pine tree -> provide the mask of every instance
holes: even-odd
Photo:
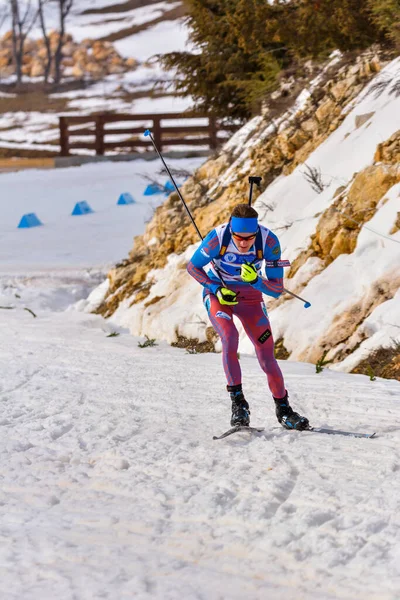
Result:
[[[302,57],[322,57],[336,48],[343,51],[364,49],[374,43],[383,41],[383,36],[373,18],[370,8],[370,0],[310,0],[295,0],[290,3],[291,19],[285,19],[286,38],[287,45],[291,48],[295,55]],[[383,0],[389,2],[399,0]],[[381,0],[371,0],[377,2]]]
[[[400,50],[400,0],[369,0],[368,4],[372,15],[372,19],[387,40],[398,50]]]
[[[162,61],[167,68],[176,68],[177,76],[175,84],[176,90],[184,95],[191,95],[197,108],[202,112],[243,120],[258,112],[262,98],[277,86],[281,70],[289,66],[297,68],[298,62],[306,58],[323,59],[335,48],[344,51],[364,49],[374,43],[389,44],[400,43],[399,0],[274,0],[273,4],[267,0],[187,0],[189,11],[187,21],[190,31],[190,39],[194,48],[193,52],[178,52],[167,54]]]
[[[176,83],[176,89],[183,94],[191,94],[199,110],[213,113],[220,116],[244,119],[250,117],[261,97],[276,85],[276,78],[280,71],[284,55],[279,48],[282,44],[274,37],[274,9],[264,0],[189,0],[190,13],[187,22],[191,31],[190,40],[197,50],[193,53],[179,52],[167,54],[162,61],[166,67],[176,69],[179,78]]]

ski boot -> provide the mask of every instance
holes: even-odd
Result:
[[[230,394],[231,399],[232,403],[232,409],[231,426],[234,427],[239,425],[242,426],[249,426],[250,422],[250,414],[249,405],[245,399],[242,390],[242,384],[232,386],[227,385],[227,389]]]
[[[276,408],[276,415],[279,422],[284,428],[289,429],[304,430],[309,427],[309,422],[307,418],[302,416],[297,413],[293,411],[289,404],[288,397],[288,393],[286,392],[285,396],[279,399],[274,397]]]

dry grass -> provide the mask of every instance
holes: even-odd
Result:
[[[214,343],[211,341],[199,342],[198,338],[191,339],[181,335],[177,335],[177,341],[172,343],[171,346],[186,349],[188,353],[196,354],[197,353],[204,353],[215,352]]]

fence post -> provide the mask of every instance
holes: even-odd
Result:
[[[155,116],[153,118],[153,136],[156,144],[160,152],[162,151],[162,139],[161,124],[161,120],[159,117]]]
[[[95,145],[96,155],[100,155],[100,156],[104,155],[105,151],[104,140],[104,133],[105,115],[100,115],[95,117],[95,122],[96,126],[95,133]]]
[[[214,116],[210,116],[209,119],[209,129],[210,147],[212,150],[216,150],[218,145],[217,134],[217,126],[216,119]]]
[[[70,156],[69,149],[69,141],[68,122],[67,117],[59,117],[60,140],[60,156]]]

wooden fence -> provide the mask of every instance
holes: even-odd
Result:
[[[167,146],[207,146],[214,150],[227,138],[226,134],[222,139],[218,134],[222,132],[232,133],[238,129],[240,125],[225,124],[212,117],[201,115],[168,113],[155,115],[143,114],[105,114],[94,116],[62,116],[59,120],[61,156],[69,156],[71,150],[78,149],[94,150],[97,155],[104,155],[107,151],[127,149],[132,152],[142,147],[149,147],[149,150],[153,150],[150,140],[143,137],[144,129],[150,129],[157,146],[160,151]],[[192,124],[164,125],[165,120],[198,120]],[[142,125],[117,127],[117,123],[124,124],[130,122],[142,122]],[[107,136],[119,136],[120,140],[107,141]],[[205,120],[207,124],[198,124],[199,119]],[[107,127],[112,123],[114,127]],[[79,138],[78,142],[72,139]]]

